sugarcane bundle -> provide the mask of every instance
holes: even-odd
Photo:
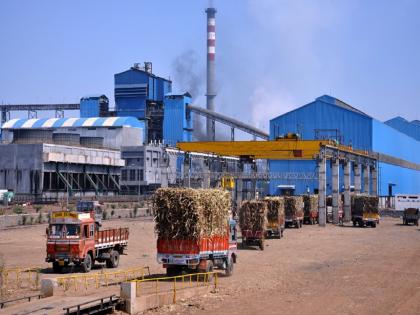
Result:
[[[304,204],[303,202],[303,198],[300,196],[286,196],[285,198],[284,196],[284,201],[285,213],[286,217],[293,216],[297,214],[303,213]]]
[[[318,214],[318,195],[303,195],[304,208],[304,212],[305,216],[309,216],[311,214],[309,213],[317,212]]]
[[[155,230],[159,238],[176,239],[195,239],[201,237],[209,237],[213,235],[220,235],[226,233],[226,226],[231,206],[231,201],[230,194],[225,191],[214,189],[167,188],[160,188],[153,194],[153,203],[155,214]]]
[[[379,212],[378,206],[379,202],[379,198],[376,196],[371,196],[364,194],[358,194],[352,196],[352,210],[353,214],[360,215],[364,213],[375,213],[375,214]]]
[[[242,203],[239,213],[239,224],[242,231],[249,230],[253,232],[265,230],[266,226],[267,207],[267,203],[263,201],[255,200],[247,200]]]
[[[267,197],[263,199],[266,202],[267,206],[267,219],[268,223],[273,224],[278,223],[279,221],[279,217],[285,216],[284,215],[284,198],[280,197]]]

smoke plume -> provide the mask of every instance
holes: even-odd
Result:
[[[175,58],[172,65],[174,76],[174,84],[177,90],[182,91],[187,91],[191,94],[193,103],[197,102],[197,99],[205,93],[203,93],[205,81],[205,74],[200,65],[198,54],[192,49],[186,51]],[[205,126],[205,119],[194,114],[193,126],[194,130],[193,135],[194,140],[201,141],[206,139]]]

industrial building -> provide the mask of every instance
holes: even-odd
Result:
[[[163,141],[163,108],[164,96],[172,91],[172,83],[170,80],[157,76],[152,73],[152,62],[145,62],[143,68],[137,63],[128,70],[114,75],[115,87],[114,91],[116,108],[116,116],[131,116],[136,118],[145,122],[146,130],[145,142],[159,141]]]
[[[274,140],[288,133],[296,133],[304,140],[333,140],[341,144],[349,146],[357,150],[373,152],[387,156],[388,163],[379,160],[377,167],[378,194],[385,195],[399,193],[420,193],[420,171],[419,167],[420,157],[416,152],[420,152],[420,142],[414,138],[390,126],[375,119],[355,108],[331,96],[325,95],[310,103],[270,120],[270,139]],[[300,180],[286,179],[274,179],[270,181],[269,194],[280,194],[283,188],[293,189],[295,194],[318,191],[319,184],[318,180],[312,176],[302,176]],[[312,174],[317,171],[318,166],[316,160],[269,160],[270,173],[290,172]],[[362,191],[368,193],[374,190],[372,183],[365,185],[364,181],[369,180],[369,169],[364,167],[361,171]],[[327,194],[332,194],[331,171],[331,161],[327,161]],[[343,192],[344,186],[343,177],[340,176],[339,190]],[[351,186],[354,186],[354,165],[351,174]],[[340,165],[339,173],[344,173],[344,165]]]
[[[121,169],[124,164],[119,151],[62,145],[43,143],[14,144],[0,144],[0,189],[10,189],[19,195],[29,195],[39,198],[56,198],[68,196],[79,196],[105,194],[115,194],[120,191],[119,180]]]
[[[118,151],[122,146],[135,145],[142,145],[144,141],[144,123],[132,117],[110,117],[106,118],[98,117],[92,117],[88,118],[55,118],[33,119],[13,119],[6,122],[3,127],[2,139],[3,143],[13,143],[17,144],[36,143],[62,144],[66,145],[113,149]]]

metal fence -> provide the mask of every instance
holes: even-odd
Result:
[[[129,281],[135,279],[144,279],[146,275],[150,276],[150,270],[148,266],[144,267],[141,267],[124,270],[117,271],[113,272],[105,272],[88,274],[76,275],[64,276],[56,278],[59,288],[61,288],[65,291],[73,290],[76,292],[81,289],[83,289],[86,291],[90,289],[97,289],[103,286],[107,286]]]
[[[35,290],[39,289],[40,281],[40,272],[41,268],[37,267],[17,267],[13,268],[8,268],[0,269],[0,288],[2,294],[8,290],[26,289],[30,289]]]
[[[155,294],[156,295],[163,293],[172,292],[173,296],[173,303],[176,303],[177,292],[184,289],[200,287],[206,286],[207,288],[212,286],[215,291],[218,285],[218,272],[205,272],[203,273],[196,273],[177,276],[169,277],[148,278],[137,280],[133,280],[136,284],[136,296],[139,297],[145,295]]]

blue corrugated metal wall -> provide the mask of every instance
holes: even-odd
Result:
[[[192,130],[193,112],[187,111],[186,106],[191,102],[191,98],[187,96],[183,95],[169,95],[165,97],[164,104],[163,136],[165,140],[165,143],[170,145],[175,146],[177,142],[181,142],[182,141],[187,142],[192,141]]]
[[[391,127],[373,119],[373,130],[372,135],[373,151],[382,153],[420,164],[420,142],[398,131]],[[381,194],[387,194],[388,190],[388,184],[392,183],[397,185],[393,189],[393,193],[420,193],[420,171],[413,170],[383,163],[380,163],[379,186],[379,190]]]
[[[335,99],[329,96],[322,96],[311,103],[273,119],[270,122],[270,138],[273,139],[289,132],[294,132],[299,133],[304,140],[315,139],[315,129],[337,129],[342,137],[342,143],[346,145],[350,144],[359,149],[366,150],[372,149],[371,139],[370,135],[372,126],[370,117],[356,112],[350,111],[335,105]],[[328,133],[324,132],[322,134],[326,135]]]
[[[100,113],[100,108],[99,99],[86,98],[82,98],[80,102],[80,117],[84,118],[93,117],[99,117]]]
[[[117,115],[122,116],[133,116],[141,119],[145,119],[146,102],[148,101],[163,102],[164,96],[167,93],[171,91],[171,82],[167,80],[148,73],[144,71],[132,68],[132,69],[114,75],[115,89],[115,99]]]
[[[392,119],[385,122],[387,125],[417,140],[418,141],[420,141],[420,121],[416,120],[409,122],[403,118],[401,117],[396,117]]]

